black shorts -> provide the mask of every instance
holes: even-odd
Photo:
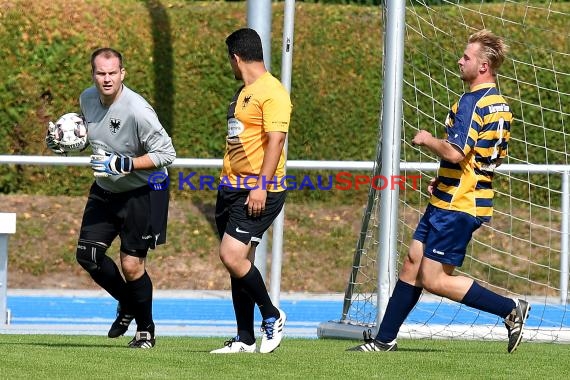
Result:
[[[220,239],[223,239],[224,232],[247,245],[251,242],[252,246],[256,246],[261,240],[264,233],[271,225],[282,209],[286,198],[286,191],[276,192],[268,192],[265,207],[265,209],[259,217],[248,216],[245,202],[250,190],[236,189],[223,187],[218,190],[215,217],[217,229]]]
[[[158,245],[165,243],[169,201],[169,191],[153,190],[147,185],[130,191],[120,193],[114,193],[106,191],[94,183],[91,188],[85,208],[80,233],[80,239],[101,242],[109,246],[118,235],[121,241],[121,251],[126,252],[137,251],[136,256],[144,257],[149,249],[153,249]]]

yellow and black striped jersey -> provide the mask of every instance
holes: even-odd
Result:
[[[431,196],[430,203],[439,208],[464,212],[480,218],[485,221],[490,220],[493,210],[493,195],[492,180],[497,161],[506,157],[513,115],[509,106],[494,84],[486,83],[474,87],[470,92],[463,94],[460,98],[452,107],[445,122],[446,128],[446,140],[461,150],[466,157],[459,163],[455,164],[442,159],[438,172],[438,185]]]
[[[235,95],[228,109],[227,120],[228,133],[226,140],[226,148],[221,175],[221,185],[227,185],[237,188],[243,188],[245,179],[252,187],[255,182],[250,180],[258,177],[262,166],[267,146],[267,132],[288,132],[292,107],[289,94],[280,82],[267,71],[252,84],[240,88]],[[268,191],[283,191],[281,184],[285,175],[285,154],[283,150],[273,179],[266,179],[270,183],[266,186]],[[276,185],[271,183],[276,181]]]

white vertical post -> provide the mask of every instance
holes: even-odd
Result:
[[[9,324],[10,322],[7,306],[7,287],[8,241],[9,234],[14,234],[16,231],[16,213],[0,213],[0,325]]]
[[[382,164],[381,173],[386,179],[399,175],[402,113],[402,103],[405,18],[405,0],[392,0],[385,2],[386,22],[384,41],[384,57],[383,68],[384,72],[383,87],[381,159]],[[397,185],[394,189],[385,189],[381,191],[380,199],[379,234],[379,246],[377,255],[378,271],[377,320],[377,329],[382,320],[391,292],[395,283],[396,271],[396,251],[398,204],[399,193]]]
[[[255,30],[260,36],[262,43],[264,55],[264,63],[267,70],[271,71],[271,34],[272,12],[272,0],[247,0],[247,19],[248,27]]]
[[[569,246],[570,220],[569,222],[570,214],[570,172],[565,170],[562,174],[562,195],[561,206],[562,210],[561,215],[561,242],[560,265],[560,300],[561,304],[566,304],[568,295],[569,270]]]
[[[267,70],[271,71],[271,34],[272,12],[272,0],[247,0],[247,19],[248,27],[255,30],[260,36],[263,49],[264,63]],[[266,233],[257,247],[254,264],[257,268],[265,281],[266,277],[267,267],[268,234]]]
[[[276,306],[279,306],[280,300],[280,290],[283,250],[283,238],[285,209],[283,208],[276,219],[273,224],[273,235],[270,290],[271,299]],[[286,0],[285,5],[283,35],[282,48],[282,59],[281,82],[287,91],[291,92],[292,57],[293,51],[294,20],[295,6],[295,0]],[[286,139],[284,146],[285,155],[287,155],[288,139]]]

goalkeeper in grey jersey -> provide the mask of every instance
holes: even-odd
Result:
[[[80,108],[87,124],[89,142],[93,150],[91,165],[96,179],[90,190],[83,217],[77,249],[77,262],[90,274],[94,281],[118,301],[117,317],[108,333],[111,338],[119,337],[127,331],[130,323],[134,319],[137,325],[135,336],[128,345],[133,348],[152,348],[155,344],[155,328],[152,315],[152,302],[153,286],[145,267],[145,261],[148,251],[165,242],[169,197],[167,186],[167,174],[166,166],[173,162],[176,156],[171,139],[161,124],[155,112],[145,99],[122,84],[125,74],[120,53],[109,48],[95,50],[91,57],[92,74],[94,85],[83,92],[80,97]],[[115,263],[105,252],[118,235],[120,239],[120,271]]]

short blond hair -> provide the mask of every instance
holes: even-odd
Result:
[[[490,67],[494,76],[504,61],[509,48],[502,38],[496,35],[487,29],[483,29],[469,36],[468,43],[470,44],[475,43],[479,43],[481,47],[479,58],[488,61]]]

